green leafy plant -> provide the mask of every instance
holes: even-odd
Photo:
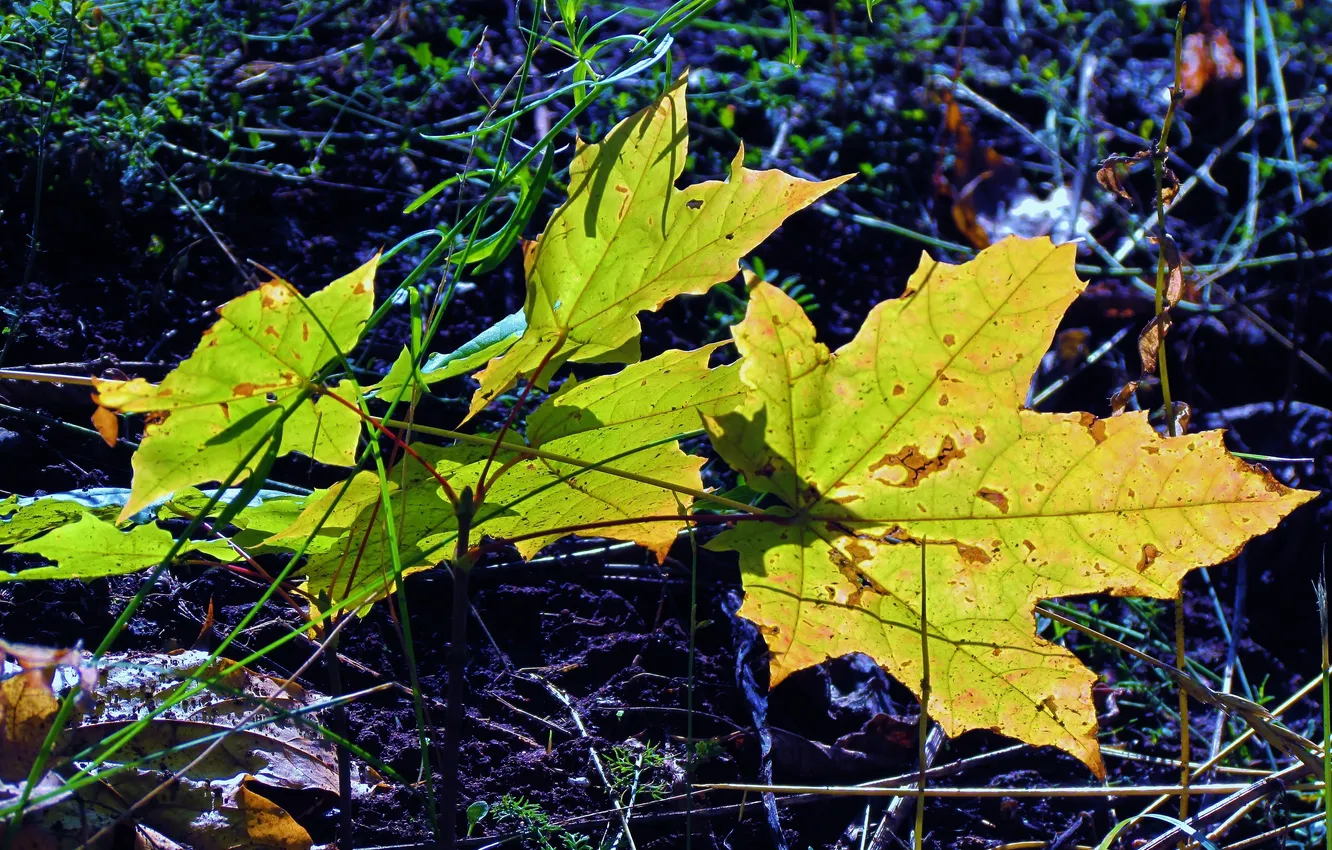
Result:
[[[483,553],[510,546],[527,558],[569,534],[638,542],[663,560],[682,529],[703,525],[728,527],[710,546],[739,553],[746,594],[742,615],[756,622],[770,645],[773,680],[845,652],[868,652],[916,693],[949,734],[987,727],[1027,742],[1063,748],[1100,773],[1090,672],[1069,652],[1036,636],[1035,604],[1050,597],[1099,592],[1169,599],[1188,570],[1225,560],[1315,494],[1288,488],[1225,451],[1219,431],[1162,438],[1139,412],[1099,420],[1091,414],[1039,414],[1022,407],[1027,387],[1065,309],[1081,291],[1071,246],[1009,238],[959,267],[924,258],[903,296],[875,306],[855,340],[835,353],[819,343],[805,311],[793,296],[751,274],[745,316],[732,332],[740,360],[713,369],[714,345],[640,360],[638,315],[682,294],[699,294],[737,274],[739,261],[787,218],[848,178],[817,182],[745,167],[738,152],[728,179],[676,188],[688,152],[683,77],[660,100],[573,155],[567,200],[523,252],[528,291],[521,324],[493,330],[431,370],[415,345],[377,385],[355,384],[346,358],[372,320],[374,261],[308,297],[277,279],[227,305],[194,354],[162,382],[94,380],[103,431],[120,412],[148,415],[144,441],[134,457],[134,486],[116,521],[62,518],[21,541],[22,551],[61,561],[42,576],[87,577],[103,573],[61,556],[72,537],[95,526],[98,546],[140,568],[156,562],[136,547],[149,536],[163,564],[198,543],[186,534],[167,542],[162,529],[119,530],[162,496],[213,480],[245,484],[229,502],[219,492],[176,508],[197,528],[245,531],[207,553],[231,561],[265,549],[294,552],[272,585],[295,575],[309,631],[333,641],[339,623],[395,592],[410,573],[447,564],[454,578],[443,812],[452,823],[462,714],[469,570]],[[438,376],[481,367],[466,422],[522,382],[498,432],[477,434],[422,426],[391,416],[395,406]],[[355,470],[341,483],[306,497],[252,503],[274,458],[294,451]],[[709,491],[700,477],[705,458],[685,452],[680,441],[703,435],[761,500],[758,506]],[[527,400],[568,362],[629,363],[619,372],[563,385],[523,419]],[[557,833],[542,811],[521,799],[505,798],[490,811],[527,824],[545,847]],[[647,750],[610,759],[616,782],[637,785],[661,754]]]
[[[567,830],[551,821],[549,814],[537,803],[531,802],[520,796],[516,797],[505,794],[489,811],[499,822],[516,821],[525,836],[535,843],[542,850],[556,850],[557,846],[563,850],[584,850],[593,846],[585,836]]]
[[[655,744],[647,744],[640,747],[614,746],[605,760],[606,768],[613,791],[619,795],[622,803],[631,808],[640,794],[659,800],[666,795],[667,783],[657,772],[666,765],[666,759]]]

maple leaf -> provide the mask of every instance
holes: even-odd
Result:
[[[721,415],[744,399],[736,364],[709,370],[707,360],[718,344],[691,351],[671,351],[618,372],[581,383],[568,382],[530,416],[527,439],[546,456],[525,455],[518,444],[499,450],[488,471],[490,485],[471,525],[475,536],[502,540],[522,536],[514,545],[525,559],[572,532],[639,543],[663,559],[684,523],[656,521],[630,522],[634,518],[683,514],[694,501],[691,493],[667,490],[649,479],[700,492],[703,458],[684,453],[673,438],[700,428],[702,414]],[[333,546],[323,542],[300,572],[307,577],[303,592],[333,605],[371,588],[369,598],[356,606],[361,610],[393,589],[394,566],[381,500],[378,474],[367,470],[352,478],[336,506],[333,501],[340,485],[312,498],[296,523],[264,543],[295,547],[327,513],[320,535],[337,537]],[[457,533],[457,519],[431,475],[415,461],[403,460],[388,475],[388,488],[399,545],[397,568],[406,576],[452,557]],[[467,485],[475,491],[488,465],[489,447],[457,445],[445,449],[419,444],[413,446],[457,492]],[[626,521],[619,525],[525,537],[532,532],[607,521]]]
[[[718,415],[734,407],[744,397],[736,365],[708,370],[708,357],[718,344],[691,351],[672,350],[613,374],[578,384],[570,382],[531,414],[526,434],[530,444],[552,455],[522,458],[517,453],[502,452],[499,459],[514,462],[487,492],[487,502],[478,511],[474,527],[482,535],[504,540],[541,529],[682,513],[691,506],[694,496],[614,473],[560,460],[557,455],[588,464],[604,464],[617,472],[678,485],[697,492],[702,489],[700,471],[706,459],[684,453],[673,439],[701,427],[703,414]],[[655,520],[594,529],[582,533],[639,543],[663,561],[683,525]],[[527,559],[566,533],[558,532],[514,542],[520,554]],[[454,473],[455,487],[476,482],[485,464],[477,463]]]
[[[776,170],[756,171],[745,168],[743,146],[734,157],[728,181],[707,181],[679,190],[674,185],[686,165],[688,137],[685,101],[686,77],[680,77],[658,103],[618,123],[601,143],[581,145],[570,167],[568,200],[555,211],[540,238],[524,245],[527,296],[524,309],[527,327],[521,338],[477,376],[481,385],[472,399],[469,418],[523,376],[543,381],[564,361],[635,363],[638,359],[639,311],[658,309],[676,295],[701,293],[738,273],[738,261],[789,217],[847,180],[849,175],[822,182],[806,181]]]
[[[158,565],[170,550],[174,539],[171,533],[154,525],[137,526],[126,533],[89,512],[82,514],[77,521],[60,526],[38,538],[22,542],[8,549],[14,553],[35,554],[57,562],[56,567],[35,567],[12,573],[0,572],[0,580],[21,579],[92,578],[130,573]]]
[[[691,351],[669,350],[652,359],[625,367],[620,372],[581,383],[570,380],[528,417],[526,428],[527,441],[536,448],[573,435],[595,430],[610,444],[617,442],[622,446],[640,444],[700,429],[702,415],[720,415],[744,400],[744,388],[738,378],[738,363],[709,370],[708,361],[711,354],[728,342],[711,344]]]
[[[775,286],[756,284],[745,320],[734,329],[748,399],[737,411],[708,420],[715,448],[753,487],[779,495],[791,516],[784,524],[747,523],[721,535],[712,546],[740,553],[746,596],[741,615],[757,623],[769,645],[774,685],[791,672],[852,651],[867,652],[903,683],[921,693],[922,569],[926,578],[931,714],[951,736],[977,727],[1069,752],[1102,774],[1091,689],[1094,677],[1071,653],[1036,636],[1034,606],[1045,598],[1092,593],[1172,598],[1187,571],[1227,560],[1315,493],[1290,489],[1228,453],[1217,430],[1165,439],[1150,428],[1145,411],[1102,420],[1086,413],[1044,414],[1022,408],[1031,379],[1065,309],[1084,287],[1074,273],[1074,247],[1010,237],[959,267],[924,258],[902,297],[877,304],[854,340],[834,354],[818,342],[801,308]]]
[[[300,590],[320,609],[330,609],[370,588],[371,594],[354,606],[360,614],[395,590],[397,579],[432,567],[454,554],[447,544],[454,539],[457,525],[451,504],[439,494],[433,475],[415,459],[404,459],[387,471],[387,483],[383,488],[377,472],[367,470],[313,497],[294,525],[266,540],[267,545],[298,547],[327,513],[328,518],[306,550],[311,556],[298,572],[306,578]],[[444,448],[419,443],[411,445],[416,454],[444,473],[486,456],[487,451],[477,446],[461,445]],[[388,515],[381,502],[386,491],[389,499],[394,535],[389,534]],[[396,568],[391,543],[398,540]]]
[[[8,545],[30,539],[60,526],[75,522],[84,514],[89,512],[88,508],[74,501],[50,496],[31,500],[27,505],[20,505],[18,496],[10,496],[0,507],[0,545]],[[99,509],[94,512],[102,518],[108,513],[107,509]],[[112,517],[119,512],[119,508],[112,506],[109,511]]]
[[[268,433],[281,414],[296,406],[282,426],[278,457],[297,450],[322,463],[351,466],[360,429],[359,414],[332,399],[302,395],[330,362],[354,347],[372,308],[376,256],[358,269],[302,300],[287,282],[275,279],[219,308],[221,319],[205,332],[197,349],[158,385],[143,380],[94,380],[98,405],[114,412],[149,414],[143,440],[133,456],[132,493],[119,517],[122,522],[156,499],[189,485],[226,479]],[[353,386],[349,381],[330,388],[336,394]]]

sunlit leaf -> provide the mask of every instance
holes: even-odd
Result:
[[[219,308],[221,319],[205,333],[196,351],[156,386],[140,378],[129,381],[95,380],[99,405],[116,412],[149,414],[143,440],[133,457],[134,476],[131,496],[121,514],[122,521],[153,500],[186,486],[225,479],[266,436],[289,408],[295,407],[281,429],[280,455],[298,451],[327,464],[351,465],[360,429],[359,415],[331,398],[307,394],[325,366],[354,347],[372,308],[376,257],[355,271],[302,300],[288,282],[275,279]],[[340,396],[354,396],[354,385],[346,381],[331,388]],[[250,462],[257,466],[261,452]]]
[[[544,403],[530,418],[529,439],[543,450],[568,460],[533,457],[508,448],[498,450],[486,476],[490,485],[473,521],[471,541],[525,537],[514,544],[522,556],[530,557],[554,541],[573,533],[637,542],[663,558],[684,524],[659,520],[689,509],[693,496],[586,466],[601,464],[622,472],[700,491],[703,458],[688,455],[670,438],[701,428],[702,413],[719,414],[734,407],[744,397],[735,365],[709,370],[707,360],[717,345],[689,352],[671,351],[611,375],[568,386]],[[328,512],[321,534],[336,541],[302,567],[305,594],[335,603],[373,587],[369,603],[391,591],[394,566],[382,509],[378,475],[367,470],[354,477],[335,506],[340,484],[312,499],[298,521],[265,543],[295,547]],[[443,562],[455,555],[457,520],[438,483],[414,461],[404,459],[390,472],[388,486],[399,543],[399,564],[404,576]],[[443,450],[419,444],[413,448],[428,459],[457,492],[468,485],[476,491],[487,468],[488,446],[457,445]],[[564,528],[610,521],[624,524],[568,532]]]
[[[526,316],[520,311],[507,316],[452,352],[431,355],[416,372],[415,378],[419,387],[423,389],[441,381],[467,373],[508,350],[523,334],[526,327]],[[386,400],[393,400],[401,394],[403,398],[411,398],[404,389],[412,379],[413,360],[410,351],[405,347],[384,378],[378,383],[366,388],[366,392]]]
[[[626,447],[701,429],[703,414],[717,415],[737,405],[744,398],[744,388],[738,380],[739,363],[708,370],[708,357],[725,343],[719,343],[691,351],[671,350],[651,360],[625,367],[620,372],[581,383],[569,382],[528,417],[526,437],[531,445],[540,446],[580,432],[597,430],[608,443],[619,438]]]
[[[50,530],[76,521],[88,512],[87,508],[72,500],[42,498],[23,506],[17,504],[17,497],[10,497],[3,509],[11,512],[0,523],[0,545],[7,545],[29,539]],[[111,512],[113,517],[119,511],[118,507]]]
[[[677,295],[701,293],[737,274],[738,261],[787,219],[850,177],[821,182],[806,181],[775,170],[755,171],[745,168],[743,148],[733,160],[729,180],[698,183],[679,191],[674,184],[686,166],[688,138],[685,97],[686,77],[679,78],[658,103],[617,124],[602,142],[580,146],[569,169],[569,198],[553,215],[539,239],[524,246],[527,330],[511,349],[477,376],[482,385],[472,399],[471,416],[522,377],[542,379],[566,361],[635,363],[638,359],[639,311],[655,310]]]
[[[753,289],[747,317],[735,330],[748,397],[742,409],[710,420],[714,444],[751,486],[780,496],[793,518],[787,524],[745,523],[714,541],[716,547],[740,552],[746,599],[740,614],[756,622],[769,643],[774,684],[794,671],[851,651],[867,652],[917,693],[921,685],[922,545],[926,580],[931,716],[950,734],[981,728],[1068,751],[1100,773],[1091,673],[1069,652],[1036,636],[1033,608],[1043,598],[1093,593],[1171,598],[1188,570],[1225,561],[1315,493],[1288,489],[1267,473],[1228,454],[1217,431],[1166,438],[1156,434],[1141,411],[1103,420],[1086,413],[1042,414],[1022,408],[1033,373],[1064,311],[1084,286],[1074,275],[1075,247],[1011,237],[959,267],[924,258],[902,297],[875,306],[854,340],[834,354],[814,340],[814,329],[798,306],[777,288],[761,283]]]
[[[37,555],[56,562],[55,567],[34,567],[14,573],[0,572],[0,581],[67,578],[88,579],[136,572],[161,563],[173,544],[172,533],[153,525],[137,526],[128,531],[121,531],[112,523],[99,519],[91,513],[83,513],[76,522],[63,525],[46,534],[11,547],[10,552]]]
[[[405,457],[388,472],[387,491],[398,549],[397,574],[378,476],[374,471],[364,471],[355,476],[342,497],[321,534],[332,539],[320,544],[298,572],[306,579],[301,589],[322,610],[369,590],[370,595],[355,607],[359,612],[367,611],[369,604],[390,594],[396,586],[396,579],[435,566],[454,554],[448,543],[457,524],[450,503],[437,492],[439,487],[433,475],[414,459]],[[436,468],[446,472],[486,456],[486,448],[464,445],[444,449],[424,444],[414,444],[413,450]],[[273,537],[272,544],[297,545],[301,536],[311,533],[342,486],[337,484],[306,508],[292,531],[285,531]]]

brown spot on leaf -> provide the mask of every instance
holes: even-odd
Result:
[[[241,397],[247,397],[253,395],[257,390],[257,386],[250,382],[243,382],[236,385],[233,389],[234,394]]]
[[[917,446],[907,446],[898,452],[886,455],[878,461],[870,465],[869,470],[873,477],[883,480],[877,473],[881,470],[893,467],[900,467],[905,473],[905,480],[895,486],[914,487],[926,476],[946,468],[951,461],[965,457],[965,452],[958,448],[951,436],[946,436],[943,441],[938,456],[929,457],[922,453]]]
[[[943,343],[947,346],[951,346],[955,344],[955,337],[951,334],[945,334],[942,339]]]
[[[1104,442],[1106,438],[1106,424],[1104,420],[1097,419],[1089,429],[1092,437],[1098,445]]]
[[[986,488],[983,488],[977,493],[978,497],[992,504],[999,509],[1002,513],[1007,514],[1009,509],[1009,503],[1006,495],[999,491]]]
[[[983,549],[965,544],[961,542],[956,542],[955,544],[962,559],[969,565],[982,565],[990,562],[991,558]]]
[[[862,496],[858,494],[853,493],[839,496],[829,496],[827,500],[837,504],[844,505],[850,504],[860,500]]]
[[[896,384],[892,391],[894,396],[900,396],[905,392],[905,388],[900,384]]]
[[[863,594],[868,591],[883,595],[888,591],[884,588],[878,585],[860,566],[873,561],[873,554],[863,543],[853,539],[845,545],[845,552],[837,548],[830,549],[829,558],[837,567],[839,572],[846,580],[850,586],[847,596],[847,604],[858,607],[862,602]]]
[[[978,425],[975,429],[974,434],[975,439],[980,443],[984,443],[986,439],[986,434],[982,427]]]
[[[1021,544],[1026,547],[1029,553],[1034,552],[1036,548],[1034,544],[1030,540],[1024,539]]]
[[[1152,564],[1161,553],[1154,545],[1149,543],[1143,546],[1142,551],[1142,556],[1137,566],[1137,570],[1141,573],[1151,566]]]
[[[949,403],[949,398],[946,394],[942,394],[939,399],[939,406],[947,406]]]

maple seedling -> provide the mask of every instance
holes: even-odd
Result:
[[[1100,419],[1089,413],[1045,414],[1023,408],[1033,374],[1066,309],[1084,288],[1074,273],[1075,248],[1041,239],[1008,238],[958,267],[923,257],[904,294],[875,306],[852,343],[830,353],[799,304],[772,284],[750,277],[747,313],[732,331],[739,361],[710,369],[716,345],[640,360],[638,314],[732,278],[742,258],[785,220],[846,180],[806,181],[775,171],[750,171],[737,153],[728,179],[675,188],[688,154],[683,77],[656,104],[621,122],[600,143],[579,145],[570,169],[570,196],[523,252],[528,292],[521,323],[509,319],[448,357],[433,376],[482,366],[468,418],[520,380],[541,388],[567,362],[628,363],[620,372],[562,386],[529,415],[519,437],[517,409],[498,435],[468,434],[413,424],[414,433],[454,439],[452,445],[407,444],[365,409],[365,393],[397,394],[431,379],[408,355],[375,387],[327,380],[358,341],[373,306],[374,261],[305,299],[279,280],[228,303],[196,351],[161,383],[95,380],[102,410],[150,414],[121,524],[161,496],[211,480],[262,479],[263,463],[242,471],[271,440],[265,459],[298,450],[324,463],[352,466],[362,432],[390,437],[401,457],[306,497],[269,498],[225,513],[253,548],[302,554],[278,575],[299,575],[312,626],[358,612],[400,587],[403,576],[452,561],[456,576],[449,710],[463,705],[467,571],[487,547],[511,544],[525,559],[571,533],[637,542],[662,561],[688,524],[732,525],[709,545],[739,553],[746,597],[740,614],[758,624],[771,652],[772,681],[841,654],[864,651],[928,701],[928,712],[950,736],[979,728],[1068,751],[1100,775],[1091,674],[1068,650],[1037,637],[1034,612],[1040,599],[1094,593],[1173,599],[1189,570],[1223,562],[1315,494],[1290,488],[1228,453],[1218,430],[1163,438],[1140,411]],[[184,548],[159,527],[125,532],[103,519],[38,503],[17,509],[0,541],[78,565],[85,538],[135,570]],[[764,510],[708,493],[701,479],[705,458],[685,452],[679,442],[703,428],[721,458],[779,505]],[[690,513],[700,497],[737,513]],[[42,577],[92,575],[63,562]],[[187,541],[191,547],[227,559],[232,549]]]

